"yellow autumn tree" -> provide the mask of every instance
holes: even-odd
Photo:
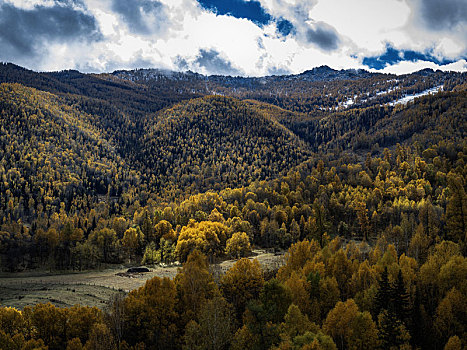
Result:
[[[196,249],[203,253],[211,259],[223,253],[226,242],[228,229],[224,224],[217,222],[204,221],[200,222],[196,222],[191,219],[187,226],[184,226],[181,231],[176,246],[175,252],[181,262],[184,262],[190,253],[191,252]]]
[[[259,262],[256,260],[251,260],[244,258],[242,258],[233,265],[221,279],[221,290],[227,301],[233,304],[238,317],[242,314],[248,301],[259,297],[260,292],[264,284],[263,274]]]
[[[235,258],[242,257],[246,256],[251,250],[250,242],[248,235],[244,232],[235,232],[231,238],[227,240],[226,247],[226,254],[231,256]]]

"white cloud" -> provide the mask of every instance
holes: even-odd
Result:
[[[419,60],[414,62],[410,61],[402,61],[396,64],[386,67],[378,72],[384,73],[403,74],[407,74],[427,68],[430,68],[434,70],[466,72],[467,70],[467,60],[463,59],[446,65],[438,65],[432,62],[424,61]],[[369,71],[377,71],[373,69]]]
[[[285,72],[298,73],[316,66],[325,64],[337,69],[346,68],[366,68],[361,64],[364,57],[380,55],[385,51],[388,43],[398,50],[411,50],[431,53],[440,60],[447,58],[457,60],[453,65],[439,67],[430,61],[402,62],[384,69],[393,72],[406,72],[429,67],[465,70],[465,58],[467,51],[465,20],[457,19],[454,24],[436,30],[426,29],[426,23],[433,6],[424,12],[416,13],[416,9],[421,9],[421,0],[314,0],[310,1],[294,0],[259,0],[266,11],[276,19],[285,18],[293,24],[295,32],[285,37],[278,35],[275,22],[261,27],[248,20],[214,14],[204,9],[194,0],[138,0],[138,3],[147,4],[152,2],[160,4],[152,14],[134,13],[144,19],[144,26],[132,27],[129,15],[123,19],[121,13],[116,13],[113,0],[69,0],[74,6],[94,16],[103,38],[91,43],[82,41],[50,43],[44,47],[39,56],[17,61],[29,63],[30,68],[42,70],[55,70],[75,68],[97,72],[123,68],[137,68],[141,66],[171,69],[178,69],[177,60],[183,59],[201,72],[208,73],[216,65],[199,65],[200,54],[225,62],[226,66],[247,75],[264,75],[273,72]],[[9,0],[10,4],[27,9],[33,9],[35,5],[52,6],[56,2],[51,0]],[[445,0],[455,8],[464,0]],[[445,16],[444,20],[449,24],[449,18]]]
[[[449,0],[443,1],[433,0],[322,0],[306,1],[261,0],[262,5],[272,14],[278,17],[283,16],[301,29],[305,18],[316,22],[321,21],[335,28],[341,37],[341,49],[354,56],[358,57],[360,61],[366,56],[376,56],[384,53],[388,44],[399,50],[411,50],[426,53],[431,53],[440,60],[465,58],[467,54],[467,17],[462,15],[467,11],[467,2],[463,0]],[[342,55],[342,63],[348,63],[347,55]],[[437,12],[441,18],[436,22]]]
[[[405,24],[410,14],[410,9],[404,2],[391,0],[361,0],[357,1],[339,0],[326,0],[319,2],[312,12],[312,16],[318,20],[324,21],[334,26],[340,33],[344,33],[358,48],[363,48],[367,52],[382,52],[385,48],[385,42],[391,42],[397,45],[402,43],[407,40],[400,30]]]

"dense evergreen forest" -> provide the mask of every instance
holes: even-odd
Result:
[[[140,264],[183,263],[176,277],[150,279],[144,287],[113,299],[104,309],[77,306],[66,309],[43,303],[20,310],[0,307],[0,349],[429,349],[464,349],[467,345],[467,138],[467,74],[424,71],[402,76],[376,74],[363,71],[336,71],[324,66],[298,75],[257,78],[224,77],[150,70],[125,71],[96,75],[73,71],[38,73],[10,64],[0,64],[0,267],[5,273],[37,269],[78,271],[125,263]],[[286,252],[284,266],[264,271],[256,260],[247,259],[254,247]],[[228,258],[240,259],[224,274],[217,274],[210,264]],[[402,98],[430,90],[437,92],[400,104]]]

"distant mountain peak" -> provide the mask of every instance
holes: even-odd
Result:
[[[427,68],[420,70],[414,73],[416,74],[424,76],[428,76],[433,74],[436,72],[432,69],[430,68]]]
[[[183,72],[173,71],[167,69],[151,68],[140,68],[142,69],[126,70],[118,70],[111,73],[111,75],[115,76],[122,79],[133,81],[164,80],[178,80],[185,81],[195,79],[207,79],[204,75],[190,71]]]
[[[336,80],[352,80],[360,78],[365,78],[369,77],[374,74],[362,69],[358,69],[336,70],[326,65],[322,65],[324,66],[315,67],[311,70],[307,70],[297,75],[292,76],[297,79],[301,79],[307,81],[322,81],[327,80],[331,81]]]
[[[324,73],[329,72],[337,72],[337,71],[333,69],[326,65],[322,65],[322,66],[312,68],[312,70],[308,70],[303,73],[305,73],[310,72],[316,74]]]
[[[230,84],[249,84],[256,83],[263,84],[272,83],[277,81],[298,80],[311,82],[320,81],[353,80],[363,78],[367,78],[375,74],[362,69],[336,70],[326,65],[316,67],[298,74],[283,75],[277,76],[276,75],[260,77],[243,77],[239,76],[235,77],[220,75],[205,75],[190,71],[181,72],[162,69],[152,68],[128,70],[118,70],[110,74],[120,79],[129,80],[134,82],[141,81],[158,81],[162,80],[183,81],[191,81],[195,80],[226,83]]]

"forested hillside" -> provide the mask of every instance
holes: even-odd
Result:
[[[0,307],[0,349],[328,349],[463,349],[467,344],[467,203],[466,74],[425,71],[403,76],[376,74],[360,71],[336,71],[324,66],[299,75],[252,78],[212,76],[151,70],[125,71],[96,75],[73,71],[37,73],[7,63],[0,67],[0,267],[5,273],[45,268],[54,271],[95,269],[113,264],[185,263],[174,280],[153,278],[145,286],[111,302],[104,310],[82,307],[63,309],[50,305],[39,305],[19,311]],[[250,256],[254,248],[287,252],[284,266],[264,272],[256,261],[241,258],[227,273],[219,275],[210,264],[226,259]]]
[[[409,106],[398,105],[394,106],[376,106],[361,108],[354,108],[343,111],[329,113],[321,118],[303,116],[291,118],[286,115],[279,119],[282,123],[308,143],[315,151],[319,150],[326,154],[332,153],[340,150],[351,150],[358,153],[370,151],[374,154],[381,152],[384,147],[392,148],[398,143],[406,143],[413,144],[416,140],[421,148],[426,148],[430,145],[442,140],[463,143],[465,136],[465,126],[466,90],[456,92],[442,93],[421,97]]]
[[[219,190],[227,184],[233,187],[244,186],[256,180],[263,180],[286,174],[287,169],[292,169],[306,160],[311,154],[307,145],[268,114],[254,109],[235,99],[224,97],[205,97],[177,105],[158,114],[156,125],[147,125],[146,133],[143,141],[142,158],[149,170],[159,175],[155,187],[163,187],[165,183],[172,184],[184,190],[192,187],[199,191],[205,191],[210,189]]]

